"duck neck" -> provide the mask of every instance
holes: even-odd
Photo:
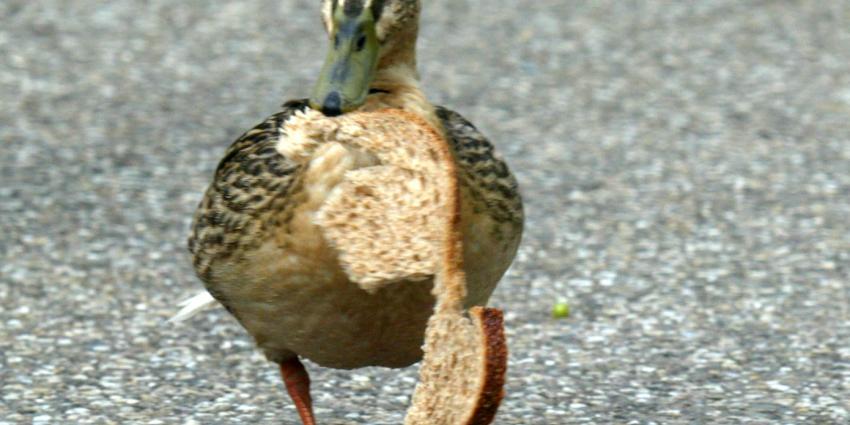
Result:
[[[375,78],[371,86],[372,91],[362,109],[368,111],[389,108],[401,109],[415,114],[423,118],[437,130],[442,132],[442,126],[436,115],[434,106],[427,99],[420,87],[419,76],[416,65],[416,54],[415,49],[416,39],[415,32],[405,37],[401,37],[379,60],[378,67]]]

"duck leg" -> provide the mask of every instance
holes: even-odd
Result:
[[[296,356],[280,363],[280,371],[288,393],[291,398],[302,421],[303,425],[315,425],[315,420],[312,409],[312,400],[310,394],[310,379],[306,369]]]

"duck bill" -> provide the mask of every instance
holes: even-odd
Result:
[[[310,107],[319,110],[327,116],[336,116],[356,109],[364,104],[376,72],[379,46],[375,30],[375,25],[370,13],[366,12],[359,16],[352,17],[344,16],[337,16],[339,25],[331,38],[331,46],[310,100]]]

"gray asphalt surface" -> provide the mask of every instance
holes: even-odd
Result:
[[[506,311],[511,353],[507,395],[496,422],[501,424],[674,423],[850,423],[850,1],[560,1],[431,1],[426,3],[420,47],[422,77],[431,99],[461,111],[492,138],[518,175],[526,199],[528,227],[517,261],[491,302]],[[222,310],[211,311],[180,327],[165,324],[177,301],[200,290],[184,244],[191,215],[224,148],[239,134],[273,112],[286,99],[306,96],[325,53],[316,0],[188,1],[0,1],[0,351],[0,424],[34,423],[259,424],[294,423],[296,417],[271,364],[265,362],[236,323]],[[310,366],[320,421],[333,424],[400,424],[415,383],[416,369],[337,371]],[[572,307],[570,318],[555,321],[549,311],[560,297]]]

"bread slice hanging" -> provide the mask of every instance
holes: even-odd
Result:
[[[437,300],[434,312],[428,323],[423,350],[424,356],[420,369],[420,377],[404,422],[405,425],[486,425],[492,422],[503,397],[508,355],[501,310],[475,306],[466,314],[462,304],[467,291],[463,265],[460,193],[456,167],[446,140],[441,137],[431,141],[440,154],[437,159],[443,171],[436,176],[444,199],[442,219],[438,231],[438,263],[433,293]]]
[[[462,267],[462,253],[459,226],[459,198],[455,190],[455,213],[446,223],[447,229],[441,252],[441,258],[435,282],[434,293],[437,298],[434,315],[429,319],[425,337],[424,356],[420,370],[420,377],[404,425],[486,425],[492,422],[503,397],[508,355],[501,310],[475,306],[465,313],[463,307],[463,301],[466,291],[465,278]]]
[[[341,264],[351,280],[370,292],[392,283],[435,276],[434,293],[437,303],[427,326],[419,380],[404,425],[485,425],[492,422],[502,399],[507,365],[507,350],[501,310],[474,306],[468,312],[463,308],[466,286],[464,272],[457,169],[450,149],[445,139],[420,117],[400,110],[390,109],[381,111],[348,114],[335,120],[315,120],[307,114],[295,117],[286,125],[292,138],[289,143],[317,144],[317,135],[330,135],[345,148],[368,152],[375,157],[364,161],[370,165],[349,172],[346,181],[337,186],[317,215],[316,220],[328,241],[338,250]]]
[[[430,320],[426,334],[425,356],[420,371],[420,379],[405,420],[405,425],[489,425],[493,420],[504,394],[503,388],[505,380],[507,353],[501,311],[491,308],[473,307],[467,316],[455,311],[435,314]]]

